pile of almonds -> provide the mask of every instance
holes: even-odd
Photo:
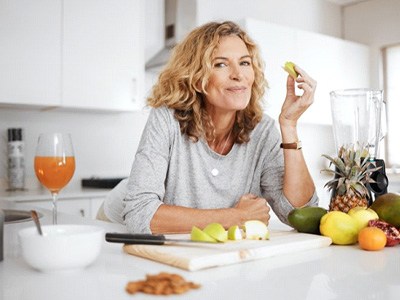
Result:
[[[181,294],[193,289],[199,289],[200,285],[190,282],[186,281],[183,277],[177,274],[162,272],[156,275],[146,275],[146,280],[133,281],[129,282],[126,287],[126,291],[130,294],[134,294],[138,292],[147,293],[145,294],[162,295]]]

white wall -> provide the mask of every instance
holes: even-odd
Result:
[[[213,20],[222,20],[229,19],[235,21],[245,18],[251,18],[305,30],[320,33],[337,37],[341,37],[341,7],[324,0],[252,0],[248,1],[238,0],[199,0],[197,5],[198,11],[197,24],[201,24]]]
[[[76,170],[70,186],[80,186],[80,179],[93,176],[112,177],[128,177],[134,156],[147,116],[147,112],[123,113],[95,113],[17,110],[0,108],[0,187],[6,186],[7,168],[7,128],[14,127],[21,127],[24,131],[26,171],[27,187],[37,187],[38,185],[33,168],[33,161],[36,144],[39,133],[44,132],[62,132],[71,134],[76,158]]]
[[[374,0],[360,3],[356,5],[348,6],[344,8],[344,38],[369,45],[371,46],[371,88],[379,89],[383,89],[382,74],[382,66],[381,53],[380,49],[385,46],[400,43],[400,0]]]
[[[100,114],[84,112],[35,111],[29,110],[0,108],[0,185],[6,181],[7,174],[6,151],[6,130],[10,127],[22,127],[25,131],[26,148],[25,153],[28,181],[34,181],[33,163],[34,149],[37,137],[41,131],[60,131],[72,133],[77,159],[77,168],[73,181],[74,185],[79,184],[81,178],[94,175],[99,176],[127,176],[129,172],[145,121],[148,113],[106,113]],[[341,32],[341,19],[339,7],[323,0],[283,0],[279,1],[269,0],[222,0],[218,1],[206,0],[198,0],[199,16],[203,21],[215,18],[220,19],[239,19],[250,17],[311,31],[339,37]],[[305,154],[312,169],[312,173],[318,175],[321,163],[319,159],[321,154],[327,152],[322,149],[330,149],[331,131],[329,126],[314,127],[304,126],[299,129],[304,143]],[[163,4],[161,0],[147,0],[145,7],[146,36],[144,46],[147,59],[162,47],[163,39]]]

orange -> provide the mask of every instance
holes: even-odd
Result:
[[[380,229],[376,227],[365,227],[359,231],[358,238],[359,245],[362,249],[371,251],[375,251],[380,250],[385,247],[387,239],[385,233]]]

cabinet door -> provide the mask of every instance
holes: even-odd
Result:
[[[304,68],[318,83],[315,96],[315,100],[312,106],[307,110],[302,118],[309,123],[328,124],[332,123],[331,115],[330,92],[337,89],[364,88],[369,86],[369,47],[364,45],[320,34],[303,31],[297,31],[297,36],[298,64]]]
[[[33,105],[56,106],[60,104],[61,82],[61,0],[37,0],[33,1],[21,0],[0,0],[0,103]]]
[[[90,199],[59,199],[57,202],[57,211],[73,215],[87,218],[91,218],[91,206]],[[40,201],[35,201],[19,202],[17,203],[22,203],[25,207],[27,206],[38,207],[50,210],[52,210],[52,202],[50,198],[48,201],[44,200]]]
[[[141,102],[140,99],[144,83],[144,33],[143,23],[144,5],[142,0],[135,1],[127,0],[104,1],[90,0],[70,0],[64,2],[63,58],[63,92],[62,101],[64,107],[71,107],[128,111],[137,109]]]

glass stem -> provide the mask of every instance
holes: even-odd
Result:
[[[57,223],[57,193],[52,193],[52,197],[53,211],[53,225],[56,225]]]

